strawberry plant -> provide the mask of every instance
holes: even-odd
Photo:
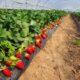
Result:
[[[36,47],[42,48],[42,44],[44,39],[48,38],[47,30],[52,29],[55,27],[55,22],[56,24],[57,20],[58,22],[57,26],[58,25],[62,22],[58,20],[65,15],[66,12],[62,11],[54,10],[36,10],[38,11],[34,10],[18,10],[14,9],[16,10],[9,9],[5,10],[3,9],[1,10],[0,11],[0,64],[1,62],[0,66],[0,70],[3,70],[3,74],[6,76],[10,76],[12,75],[11,71],[7,67],[4,69],[2,69],[2,67],[7,66],[11,67],[9,68],[13,68],[15,67],[21,70],[23,70],[25,67],[24,63],[21,59],[23,56],[24,54],[24,58],[27,60],[30,60],[32,54],[36,51]],[[23,49],[26,53],[26,54],[23,53]]]

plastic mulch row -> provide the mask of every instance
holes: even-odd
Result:
[[[27,68],[32,60],[36,55],[37,54],[38,54],[41,49],[37,48],[36,52],[31,55],[31,59],[29,61],[27,60],[23,57],[22,59],[25,65],[25,70],[24,71],[18,70],[20,69],[15,68],[12,70],[13,74],[12,77],[7,77],[2,74],[2,72],[0,72],[0,80],[18,80],[18,79],[21,75],[21,74],[25,73],[24,72]],[[53,33],[54,35],[54,33],[58,27],[57,25],[56,27],[48,31],[47,33],[49,37],[48,38],[43,40],[42,47],[44,48],[45,45],[47,40],[49,40],[51,37]],[[24,54],[24,51],[23,52]]]

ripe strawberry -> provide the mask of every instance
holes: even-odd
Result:
[[[36,42],[38,42],[42,43],[42,41],[43,41],[41,36],[36,36]]]
[[[55,26],[52,22],[50,25],[51,28],[54,28]]]
[[[33,45],[31,44],[24,50],[30,54],[34,53],[36,51],[36,47]]]
[[[33,52],[33,51],[32,47],[28,46],[30,47],[26,48],[26,52],[28,52],[30,54],[34,53]]]
[[[32,49],[34,53],[36,51],[36,47],[32,45]]]
[[[42,36],[44,39],[48,38],[48,34],[47,33],[43,33],[45,34],[42,34]]]
[[[42,47],[41,43],[36,43],[36,46],[40,48],[42,48]]]
[[[25,57],[27,60],[30,60],[31,57],[30,54],[26,54]]]
[[[48,30],[46,28],[44,29],[42,29],[42,33],[44,33]]]
[[[17,61],[15,66],[17,66],[15,67],[21,70],[23,70],[25,68],[24,64],[22,60],[18,60],[20,61]]]
[[[49,25],[47,23],[46,27],[48,30]]]
[[[4,63],[8,66],[12,66],[11,65],[12,62],[10,61],[6,61],[6,63]]]
[[[57,25],[59,25],[63,22],[60,20],[59,20],[57,21]]]
[[[8,69],[10,68],[6,68],[2,71],[5,76],[10,77],[12,76],[12,72]]]
[[[17,52],[15,56],[18,58],[22,58],[22,56],[20,52]]]

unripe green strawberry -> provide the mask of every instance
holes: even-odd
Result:
[[[10,60],[12,60],[13,61],[18,59],[14,56],[10,56]]]

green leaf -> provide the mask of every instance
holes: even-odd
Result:
[[[0,60],[1,62],[4,57],[4,52],[3,54],[0,50]]]
[[[32,20],[31,19],[30,25],[32,26],[36,26],[37,25],[36,21]]]

